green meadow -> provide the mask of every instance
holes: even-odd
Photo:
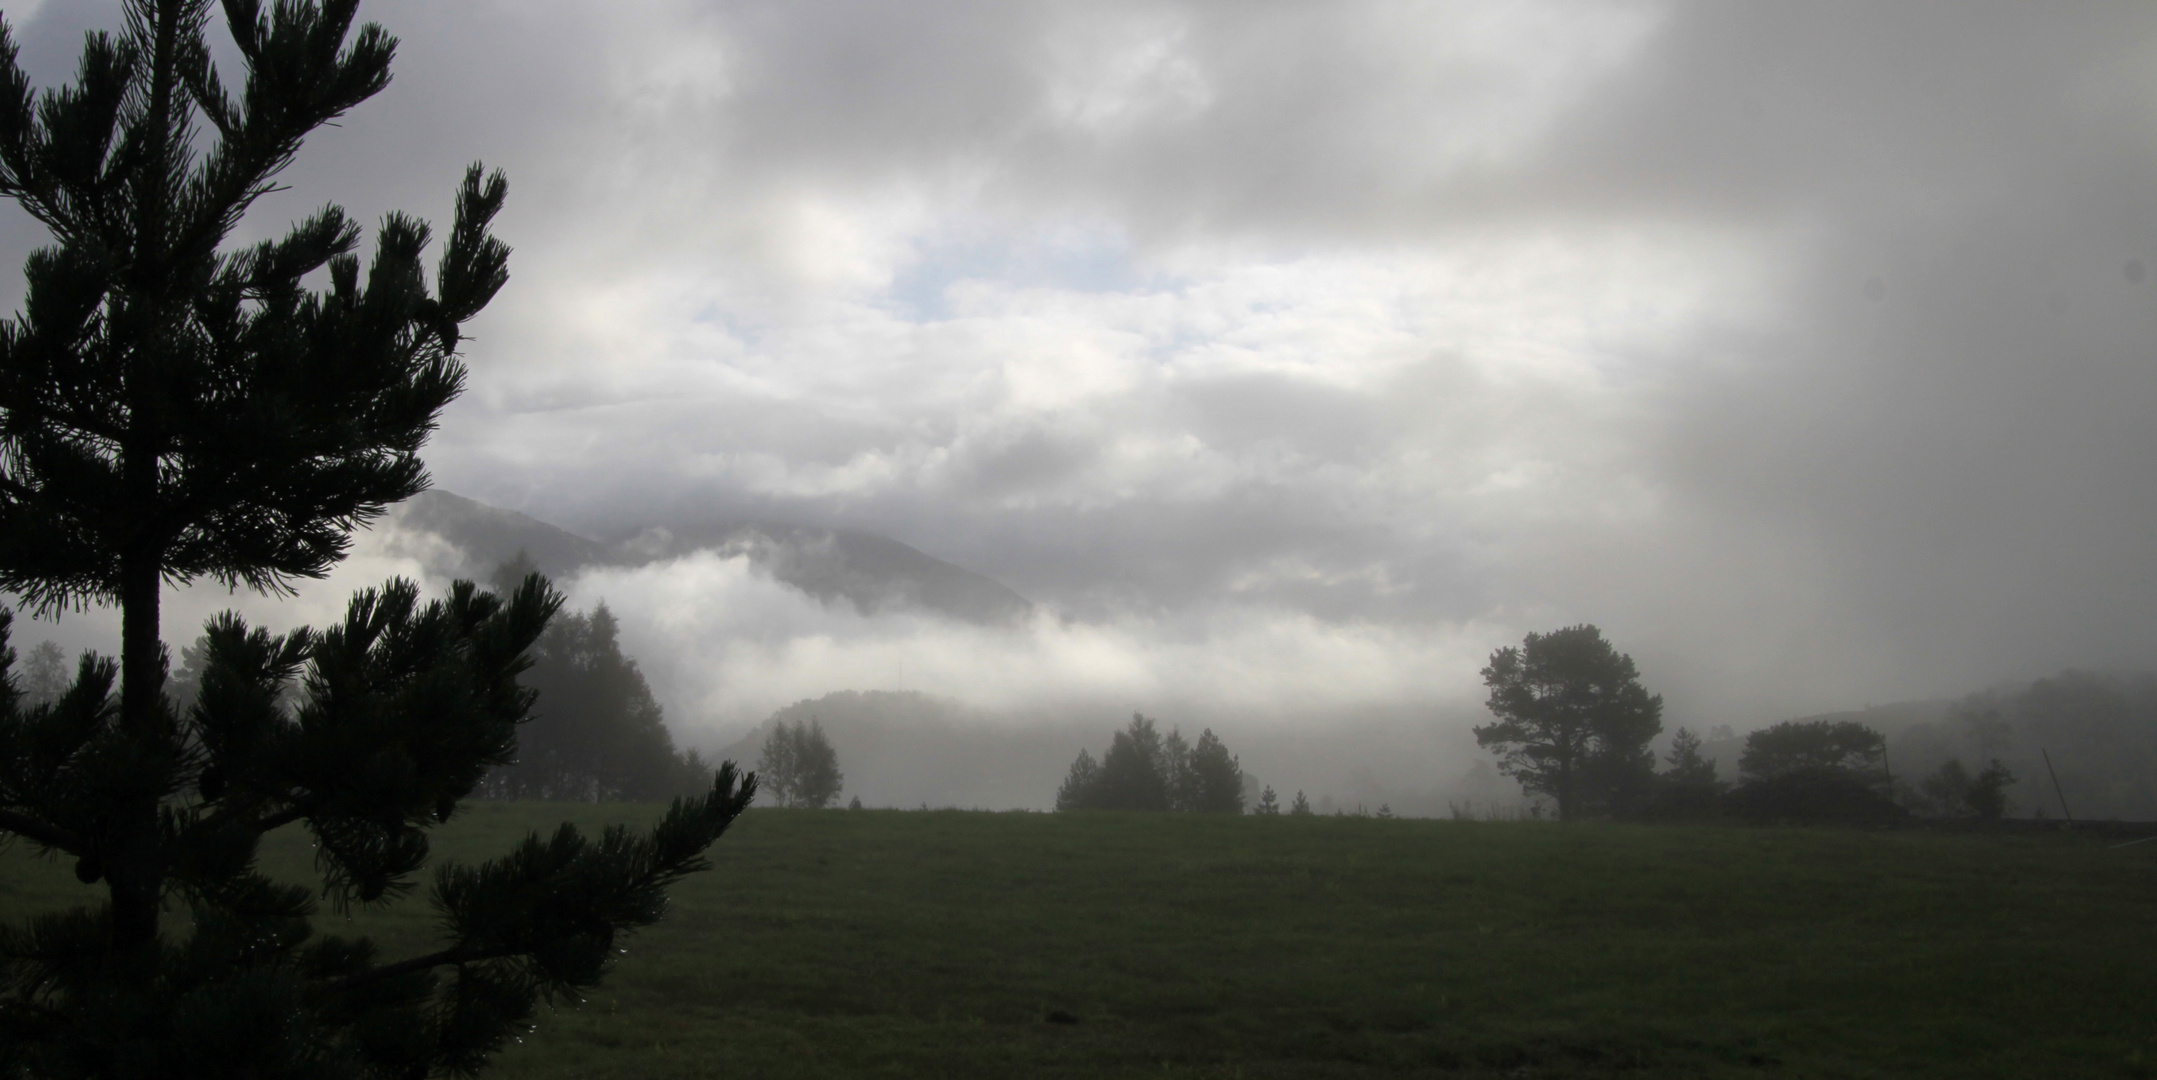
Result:
[[[2082,836],[1177,815],[751,810],[714,850],[716,869],[679,886],[667,921],[634,937],[606,985],[581,1004],[563,1002],[488,1075],[508,1078],[833,1077],[2079,1077],[2157,1076],[2157,847]],[[437,834],[437,858],[478,859],[565,818],[587,827],[656,817],[654,806],[479,803]],[[10,917],[85,895],[64,865],[34,860],[21,845],[0,856],[0,909]],[[325,932],[371,932],[399,956],[430,941],[427,905],[417,896],[391,908],[321,919]],[[287,830],[266,854],[274,873],[302,880],[310,864],[305,835]]]

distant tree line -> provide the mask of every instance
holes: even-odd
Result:
[[[1239,814],[1244,810],[1243,773],[1239,761],[1210,729],[1203,730],[1195,744],[1187,743],[1177,729],[1162,737],[1154,720],[1135,713],[1127,729],[1113,734],[1110,746],[1098,762],[1082,748],[1057,794],[1056,807],[1059,811],[1092,810],[1176,811]]]
[[[1526,793],[1551,798],[1562,821],[1591,816],[1644,820],[1695,820],[1725,816],[1745,819],[1887,823],[1917,814],[1997,820],[2007,812],[2015,774],[1996,758],[1974,775],[1952,758],[1915,786],[1896,779],[1889,768],[1885,736],[1855,721],[1789,721],[1754,732],[1746,738],[1735,785],[1722,780],[1697,734],[1680,727],[1659,770],[1649,743],[1661,732],[1661,699],[1641,687],[1635,663],[1605,640],[1596,627],[1584,624],[1543,634],[1529,633],[1521,646],[1498,649],[1483,672],[1494,722],[1474,729],[1480,744],[1498,753],[1500,771],[1518,780]]]
[[[1967,782],[1980,800],[1990,797],[1980,780],[1994,770],[2023,778],[2022,805],[2042,816],[2069,815],[2080,819],[2157,820],[2157,674],[2066,671],[2019,687],[1972,694],[1957,703],[1940,720],[1913,724],[1895,733],[1892,747],[1898,774],[1924,778],[1897,795],[1930,812],[1956,805],[1962,784]],[[1965,801],[1962,813],[1973,813]]]

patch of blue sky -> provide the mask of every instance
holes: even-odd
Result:
[[[768,326],[750,317],[748,313],[715,299],[698,304],[690,316],[690,322],[713,327],[734,341],[744,350],[753,351],[763,345],[769,330]]]
[[[889,308],[914,322],[936,322],[952,318],[950,287],[969,282],[987,283],[1003,289],[1046,289],[1098,294],[1151,292],[1178,289],[1182,280],[1141,266],[1127,237],[1118,229],[1099,227],[1070,227],[1014,233],[962,230],[930,235],[916,242],[913,259],[898,270],[884,294]]]

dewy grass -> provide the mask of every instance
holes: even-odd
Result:
[[[502,1077],[1428,1076],[2157,1077],[2157,845],[2108,850],[2101,841],[2064,836],[1175,815],[751,811],[714,851],[716,869],[678,886],[667,921],[633,938],[607,986],[582,1005],[563,1004],[489,1074]],[[653,818],[656,807],[480,803],[438,834],[438,857],[478,857],[566,817],[588,825]],[[64,865],[40,864],[19,848],[0,858],[0,907],[10,919],[81,893]],[[430,940],[427,907],[418,896],[389,909],[322,918],[323,930],[374,933],[394,953],[417,951]],[[287,830],[265,854],[275,874],[302,880],[311,858],[304,834]]]

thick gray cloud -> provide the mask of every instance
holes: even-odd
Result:
[[[1076,620],[997,647],[927,626],[786,613],[735,568],[687,565],[681,574],[784,630],[676,614],[717,640],[764,642],[726,665],[728,690],[683,675],[676,710],[745,711],[797,689],[875,685],[880,664],[995,686],[1102,684],[1188,700],[1261,671],[1336,682],[1298,707],[1473,697],[1475,656],[1528,630],[1595,620],[1636,656],[1678,721],[1750,721],[2087,665],[2149,667],[2154,648],[2157,302],[2157,13],[2146,5],[1653,3],[1469,4],[402,2],[365,7],[405,40],[393,88],[309,147],[284,194],[249,225],[264,231],[328,198],[367,216],[400,207],[442,218],[457,171],[475,157],[510,170],[514,284],[477,327],[471,393],[449,413],[428,457],[444,487],[602,536],[669,522],[758,516],[877,529],[1009,583]],[[34,73],[63,75],[81,27],[116,21],[116,4],[79,2],[16,13]],[[625,578],[608,595],[645,597],[660,622],[665,587]],[[11,216],[0,240],[19,252],[35,234]],[[958,663],[992,654],[1003,676]],[[694,671],[690,651],[654,667]]]

